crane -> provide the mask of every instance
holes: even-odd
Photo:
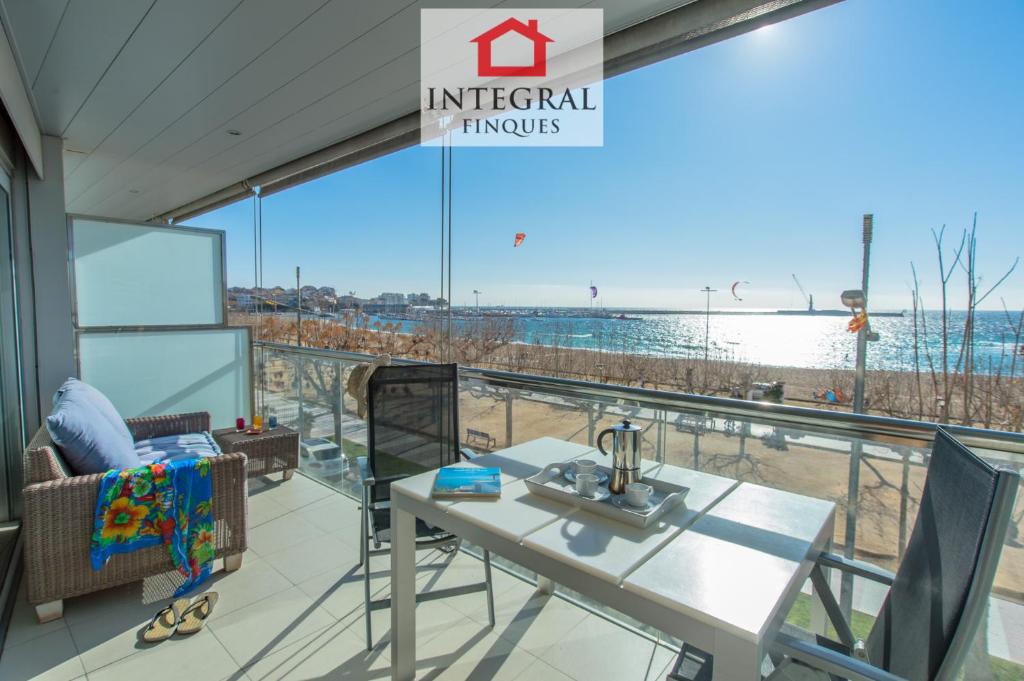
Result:
[[[796,275],[792,273],[792,277],[797,286],[805,301],[808,305],[808,312],[814,312],[813,298],[813,294],[809,295],[804,289]]]

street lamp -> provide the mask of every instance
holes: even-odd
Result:
[[[479,306],[479,295],[483,292],[475,289],[474,288],[473,292],[476,297],[476,313],[478,317],[480,313]]]
[[[861,439],[855,439],[852,444],[848,480],[848,500],[846,512],[846,519],[844,556],[853,559],[855,551],[857,517],[859,502],[859,486],[860,468],[863,445]],[[862,273],[862,288],[844,291],[841,295],[841,302],[852,310],[859,309],[866,312],[867,308],[870,256],[870,249],[873,233],[873,214],[864,214],[862,238],[863,244]],[[877,335],[870,331],[869,321],[858,329],[853,412],[862,413],[864,409],[864,402],[867,342],[870,338],[877,341]],[[840,608],[848,619],[852,610],[853,588],[853,574],[843,573],[840,591]]]
[[[717,291],[716,289],[712,289],[708,286],[706,286],[699,291],[706,293],[706,323],[705,346],[705,350],[704,361],[707,362],[709,355],[709,342],[710,298],[710,294]]]

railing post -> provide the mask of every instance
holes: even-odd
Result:
[[[655,455],[655,460],[660,463],[664,463],[666,454],[666,443],[667,433],[666,435],[667,414],[667,410],[655,410],[655,416],[658,422],[657,431],[657,443]]]
[[[300,436],[300,441],[306,437],[304,409],[303,384],[304,372],[304,358],[299,354],[296,364],[296,380],[297,402],[298,411],[297,412],[297,426]]]
[[[593,447],[595,446],[596,425],[594,411],[596,405],[592,402],[588,402],[586,407],[588,423],[588,446]]]
[[[909,480],[911,449],[908,447],[900,447],[902,458],[902,474],[900,492],[900,507],[898,537],[898,558],[901,562],[902,560],[906,542],[908,507],[909,499]]]
[[[693,429],[694,433],[693,456],[694,461],[693,466],[694,470],[700,471],[700,432],[701,426],[697,424],[696,419],[694,419],[694,425]]]
[[[859,497],[860,462],[862,454],[863,443],[859,439],[852,442],[848,481],[848,495],[844,543],[844,556],[851,559],[855,557],[856,532]],[[840,595],[840,607],[844,616],[849,620],[851,616],[854,584],[854,575],[844,572],[842,576]]]
[[[333,416],[334,420],[335,440],[338,447],[339,454],[344,458],[343,449],[344,423],[344,392],[343,370],[342,363],[336,359],[334,365],[337,393],[333,400],[334,404],[334,412]]]
[[[505,398],[505,417],[506,421],[505,426],[506,436],[506,447],[512,447],[513,431],[513,412],[512,403],[513,397],[512,390],[510,389],[506,391]]]

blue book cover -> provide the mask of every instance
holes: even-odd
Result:
[[[432,496],[440,498],[495,498],[499,496],[501,491],[500,468],[485,468],[465,466],[453,466],[440,468],[437,473],[433,489]]]

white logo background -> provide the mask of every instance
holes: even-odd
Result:
[[[454,146],[502,146],[521,147],[544,146],[603,146],[603,9],[519,9],[421,9],[421,144],[431,146],[441,145],[443,136]],[[545,75],[478,75],[479,43],[472,41],[512,18],[524,25],[535,19],[538,33],[551,39],[544,47],[546,54]],[[490,43],[492,67],[529,67],[535,64],[535,41],[510,30]],[[530,101],[529,108],[514,108],[511,99],[520,107]]]

